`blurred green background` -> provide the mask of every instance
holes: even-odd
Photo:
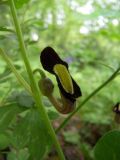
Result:
[[[46,46],[50,46],[54,48],[61,58],[69,64],[69,69],[71,74],[82,90],[82,97],[78,99],[77,104],[78,105],[92,92],[109,77],[120,64],[120,0],[44,0],[15,0],[18,15],[23,34],[28,56],[32,69],[40,68],[42,69],[39,58],[41,52]],[[62,133],[66,142],[73,144],[78,146],[84,155],[85,160],[93,160],[92,152],[91,151],[97,140],[106,132],[114,128],[114,119],[113,106],[120,101],[120,76],[117,76],[112,82],[105,87],[97,94],[89,100],[79,112],[77,118],[70,122],[66,131]],[[26,80],[29,83],[24,64],[20,55],[20,50],[17,38],[15,32],[13,22],[8,4],[6,0],[0,0],[0,48],[3,48],[8,56],[12,59],[13,63],[18,71]],[[0,106],[4,106],[8,102],[16,102],[21,106],[31,107],[33,104],[33,99],[24,92],[24,88],[20,86],[15,77],[4,61],[0,56]],[[55,86],[55,96],[60,97],[56,81],[54,76],[46,72],[46,75],[51,78]],[[52,113],[50,119],[54,120],[58,118],[58,115]],[[50,104],[43,96],[43,100],[46,107],[50,106]],[[40,79],[39,75],[35,75],[36,81]]]
[[[40,53],[44,47],[49,46],[53,47],[62,59],[68,62],[70,72],[81,88],[83,96],[78,100],[78,104],[85,98],[95,89],[108,78],[119,65],[120,63],[120,1],[116,0],[45,0],[41,1],[35,0],[23,0],[19,1],[15,1],[18,14],[24,37],[26,48],[27,46],[28,55],[32,69],[38,68],[42,68],[39,59]],[[83,121],[91,123],[104,124],[110,124],[113,120],[112,106],[117,102],[120,101],[120,77],[118,77],[91,99],[79,112],[80,117]],[[0,45],[6,52],[12,60],[17,69],[24,77],[28,82],[28,78],[26,75],[26,71],[19,53],[20,49],[14,29],[9,8],[6,1],[2,0],[0,3]],[[0,98],[1,104],[5,102],[7,98],[14,92],[17,92],[23,89],[18,83],[14,75],[10,71],[4,60],[0,58]],[[55,92],[59,98],[59,96],[56,81],[54,77],[48,73],[45,74],[54,81],[55,87]]]

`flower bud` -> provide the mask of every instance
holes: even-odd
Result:
[[[48,97],[53,93],[54,87],[53,83],[52,82],[49,78],[43,78],[39,80],[38,84],[39,88],[43,95]]]

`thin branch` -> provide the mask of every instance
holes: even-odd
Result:
[[[60,129],[62,129],[67,123],[74,115],[75,114],[85,105],[88,101],[102,89],[114,79],[118,74],[120,70],[120,66],[106,81],[97,88],[86,98],[85,97],[85,101],[84,99],[83,102],[75,109],[77,110],[75,110],[70,114],[68,116],[61,124],[56,130],[56,133],[60,131]]]

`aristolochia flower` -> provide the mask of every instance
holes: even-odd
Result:
[[[56,52],[55,51],[55,50],[50,47],[46,47],[41,53],[40,58],[41,63],[44,69],[52,74],[53,74],[57,77],[56,78],[58,85],[59,89],[62,95],[67,99],[74,103],[76,100],[76,98],[80,97],[82,95],[81,92],[80,88],[77,84],[73,79],[68,69],[68,64],[60,58]]]

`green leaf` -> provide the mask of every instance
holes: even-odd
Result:
[[[22,8],[24,4],[26,4],[31,0],[14,0],[15,5],[17,9]]]
[[[50,137],[48,132],[45,127],[43,121],[40,117],[39,112],[35,109],[31,109],[31,111],[30,109],[24,118],[23,116],[23,118],[16,127],[14,132],[13,135],[12,140],[14,143],[13,145],[17,148],[19,149],[28,146],[28,149],[30,153],[30,156],[34,159],[35,157],[35,160],[40,160],[43,156],[45,152],[50,141]]]
[[[0,150],[4,149],[5,148],[9,145],[9,139],[6,135],[2,134],[0,134]]]
[[[95,158],[95,160],[119,160],[120,158],[120,131],[113,131],[109,132],[100,139],[97,143],[94,150]]]
[[[12,105],[8,105],[6,106],[0,107],[0,132],[2,132],[6,130],[11,123],[15,116],[19,113],[23,111],[23,108],[18,107],[16,104],[10,104]]]
[[[0,3],[0,5],[8,5],[8,1],[6,0],[1,0]]]
[[[26,91],[22,91],[17,98],[17,101],[20,106],[27,107],[33,107],[34,103],[34,101],[33,97],[29,95]]]
[[[68,131],[63,133],[64,135],[65,141],[73,144],[79,144],[80,140],[80,135],[76,132]]]
[[[15,102],[20,106],[30,108],[28,107],[33,107],[34,105],[34,100],[32,96],[28,94],[29,93],[25,91],[17,92],[19,91],[16,91],[12,92],[12,93],[8,99],[10,101]]]
[[[22,149],[24,150],[20,150],[16,151],[14,150],[8,154],[8,160],[27,160],[29,156],[28,150],[26,149]]]
[[[58,118],[59,118],[59,114],[57,112],[50,110],[48,110],[48,115],[50,119],[50,120],[54,120]]]
[[[14,30],[13,30],[9,28],[3,27],[5,26],[0,26],[0,31],[5,32],[10,32],[14,33]]]

